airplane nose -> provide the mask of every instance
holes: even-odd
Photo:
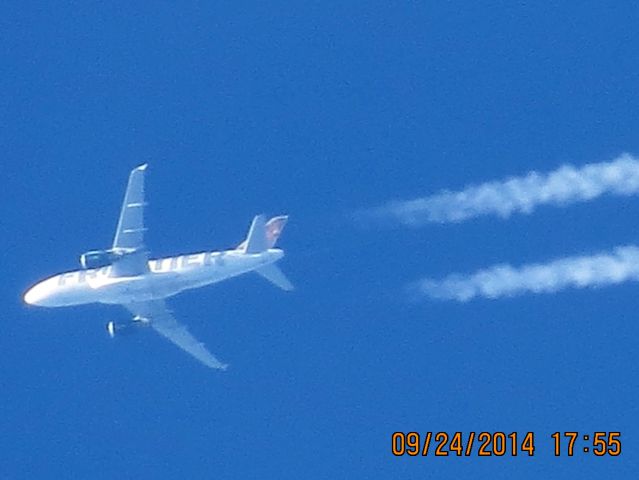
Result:
[[[37,298],[36,292],[34,292],[34,288],[31,288],[24,294],[23,299],[25,303],[31,305],[35,305],[36,301],[37,301],[36,296]]]
[[[24,302],[30,305],[39,305],[45,296],[44,289],[40,285],[36,285],[31,288],[24,294],[23,298]]]

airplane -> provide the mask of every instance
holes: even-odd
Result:
[[[111,338],[140,326],[148,326],[210,368],[224,370],[229,366],[220,361],[181,324],[175,318],[164,300],[186,290],[205,286],[252,271],[286,291],[293,290],[293,286],[276,264],[284,255],[283,249],[274,248],[288,219],[285,215],[274,217],[267,221],[263,215],[254,216],[246,239],[233,249],[222,251],[209,251],[163,258],[149,259],[149,252],[144,243],[145,175],[148,163],[131,170],[112,247],[108,249],[88,251],[80,256],[81,269],[58,274],[41,281],[26,291],[23,298],[26,304],[47,307],[61,307],[97,303],[122,305],[133,317],[128,323],[107,322],[106,329]]]

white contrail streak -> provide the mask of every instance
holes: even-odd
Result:
[[[496,265],[469,275],[452,274],[441,280],[423,279],[414,285],[419,293],[432,298],[465,302],[476,297],[495,298],[519,295],[526,292],[541,293],[550,293],[571,287],[577,288],[594,287],[617,284],[631,280],[639,280],[639,246],[622,246],[616,248],[611,252],[603,252],[590,256],[581,256],[561,258],[545,264],[530,264],[516,267],[506,264]]]
[[[580,168],[566,165],[552,172],[543,174],[533,171],[522,177],[515,177],[468,187],[458,192],[443,191],[434,195],[407,201],[396,201],[363,214],[375,218],[391,218],[407,226],[417,226],[432,222],[458,222],[479,216],[493,214],[505,218],[516,212],[530,213],[539,205],[564,205],[591,200],[607,193],[615,195],[627,196],[639,193],[639,160],[629,154],[623,154],[611,162],[588,164]]]

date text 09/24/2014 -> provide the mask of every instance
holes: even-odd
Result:
[[[444,432],[426,432],[422,434],[415,432],[393,432],[392,437],[392,454],[396,456],[406,455],[411,456],[469,456],[473,455],[484,456],[515,456],[522,455],[535,456],[535,432],[520,433],[516,432],[507,433],[503,432],[471,432],[467,434],[456,432],[451,434]],[[554,444],[554,456],[572,456],[579,452],[601,456],[619,456],[621,452],[621,432],[595,432],[591,434],[581,434],[577,432],[555,432],[549,436]]]

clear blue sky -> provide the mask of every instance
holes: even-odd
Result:
[[[431,225],[417,230],[361,228],[348,215],[356,209],[536,169],[547,171],[561,164],[609,160],[623,151],[639,153],[638,10],[632,2],[545,2],[493,2],[481,6],[460,2],[320,2],[135,2],[109,6],[96,2],[60,2],[53,6],[9,1],[0,14],[0,148],[1,301],[3,309],[0,343],[0,477],[5,478],[453,478],[635,478],[639,462],[638,284],[466,303],[410,301],[404,289],[408,281],[507,262],[518,264],[639,243],[637,198],[609,198],[561,209],[547,207],[507,221],[488,216],[457,225]],[[289,295],[252,276],[181,295],[170,302],[177,314],[231,369],[212,373],[151,332],[111,341],[103,328],[107,321],[127,319],[125,310],[98,305],[71,309],[27,309],[21,302],[22,291],[42,277],[76,266],[79,253],[110,245],[129,169],[148,161],[148,243],[156,256],[232,246],[241,241],[254,213],[292,215],[280,245],[289,253],[281,265],[299,289]],[[393,458],[389,439],[395,431],[535,431],[538,439],[535,458]],[[553,457],[549,434],[558,431],[622,431],[624,453],[619,458]]]

